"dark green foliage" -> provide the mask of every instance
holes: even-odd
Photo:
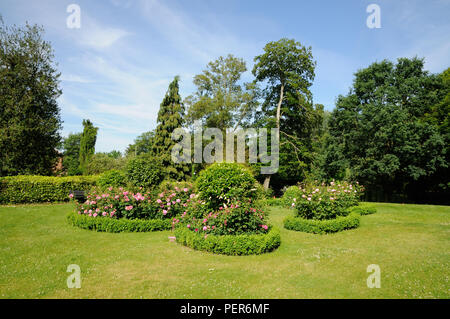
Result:
[[[201,172],[196,180],[196,183],[200,199],[205,200],[207,204],[212,210],[216,210],[224,204],[237,200],[243,201],[247,199],[257,199],[257,194],[256,181],[248,168],[241,164],[235,163],[216,163],[211,165]]]
[[[167,92],[160,106],[157,121],[158,124],[155,132],[155,136],[153,139],[152,152],[154,156],[160,158],[162,162],[164,177],[177,180],[184,180],[190,171],[188,165],[184,164],[177,164],[172,161],[171,154],[172,149],[176,142],[172,138],[172,134],[175,129],[182,127],[183,123],[184,108],[179,93],[179,77],[177,76],[170,84]]]
[[[286,229],[304,232],[319,234],[333,233],[345,230],[359,227],[360,221],[360,215],[356,213],[351,213],[346,216],[341,216],[334,219],[325,220],[321,220],[305,219],[298,217],[287,217],[284,221],[284,226]]]
[[[138,187],[153,188],[157,186],[162,180],[164,176],[164,168],[161,159],[157,157],[153,157],[147,154],[144,154],[132,159],[127,163],[126,170],[127,180],[133,185]]]
[[[119,233],[120,232],[146,232],[168,230],[172,229],[172,221],[169,219],[125,219],[105,218],[101,217],[95,218],[85,215],[81,215],[73,212],[68,214],[67,219],[70,224],[79,228],[103,232]]]
[[[80,151],[80,144],[82,133],[72,134],[72,133],[68,135],[68,137],[63,139],[62,147],[64,152],[63,155],[63,166],[65,170],[67,175],[71,176],[76,175],[81,175],[82,173],[80,167],[79,157]]]
[[[260,234],[228,235],[220,236],[199,234],[181,226],[175,230],[175,234],[177,242],[197,250],[207,251],[218,254],[233,255],[243,255],[260,254],[272,251],[278,247],[281,243],[279,229],[273,228],[266,234]]]
[[[4,204],[15,203],[31,203],[68,201],[70,192],[76,190],[82,190],[87,191],[96,185],[98,177],[94,176],[53,177],[35,176],[14,176],[12,177],[8,177],[0,178],[0,203]]]
[[[83,173],[83,174],[87,174],[87,166],[91,158],[94,154],[98,128],[94,127],[93,123],[89,120],[83,120],[83,127],[84,127],[80,142],[80,151],[79,155],[80,169]]]
[[[418,201],[429,191],[438,191],[437,184],[445,185],[448,181],[448,148],[439,127],[424,117],[442,98],[443,83],[440,78],[423,70],[423,60],[400,58],[396,64],[389,61],[375,62],[367,68],[356,72],[353,87],[348,96],[340,96],[337,101],[337,107],[333,112],[329,122],[330,135],[323,168],[329,178],[337,178],[345,176],[348,168],[352,178],[362,182],[368,190],[368,198],[379,200],[395,200],[394,194],[404,194],[410,199]]]
[[[23,28],[14,26],[10,27],[5,26],[0,18],[0,176],[24,174],[32,174],[51,175],[58,154],[56,150],[61,140],[59,132],[61,127],[60,110],[57,103],[57,99],[61,93],[53,52],[51,45],[42,38],[43,28],[36,26],[27,25]]]
[[[103,187],[101,188],[114,187],[122,187],[126,186],[126,176],[124,172],[117,170],[109,170],[100,175],[97,182],[98,186]]]

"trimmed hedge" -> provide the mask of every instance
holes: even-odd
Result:
[[[340,216],[334,219],[325,220],[321,220],[305,219],[298,217],[287,217],[284,221],[284,226],[286,229],[304,232],[319,234],[332,233],[342,231],[348,229],[357,228],[360,223],[360,214],[353,212],[346,216]]]
[[[375,207],[367,206],[356,206],[351,208],[351,211],[357,213],[361,215],[368,215],[373,214],[377,212],[377,210]]]
[[[79,176],[61,177],[39,176],[27,176],[24,175],[20,176],[0,177],[0,204],[28,203],[55,202],[67,201],[69,200],[68,196],[70,191],[77,190],[88,190],[97,184],[98,176]]]
[[[74,212],[67,215],[67,219],[70,224],[79,228],[103,232],[119,233],[120,232],[146,232],[166,230],[170,230],[172,227],[172,219],[150,219],[146,220],[142,219],[127,219],[123,218],[119,219],[104,217],[93,217],[85,215],[80,215]]]
[[[233,235],[225,235],[221,236],[211,235],[206,236],[183,227],[178,227],[175,231],[176,241],[184,245],[197,250],[206,251],[218,254],[233,255],[243,255],[260,254],[272,251],[278,247],[281,243],[280,233],[278,229],[273,228],[266,234]]]

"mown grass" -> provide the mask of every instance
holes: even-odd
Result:
[[[71,204],[0,206],[0,298],[450,298],[449,273],[450,207],[436,206],[389,204],[379,203],[377,214],[361,217],[361,227],[331,235],[317,235],[284,230],[281,221],[293,211],[277,207],[269,207],[271,222],[281,229],[282,244],[275,252],[257,256],[222,256],[193,250],[169,241],[170,231],[147,233],[99,233],[75,228],[66,223],[66,213],[74,208]],[[81,267],[82,289],[69,289],[66,284],[68,264],[77,264]],[[366,270],[371,263],[381,267],[381,288],[368,289],[366,280],[369,275]]]

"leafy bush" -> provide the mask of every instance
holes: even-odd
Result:
[[[149,188],[153,188],[157,186],[162,180],[163,176],[163,169],[162,164],[160,159],[144,154],[130,160],[127,165],[126,170],[127,178],[130,183],[135,186]]]
[[[260,203],[261,206],[284,206],[284,204],[282,198],[266,198],[268,199],[259,200],[258,203]]]
[[[195,196],[189,189],[177,191],[164,192],[156,196],[151,191],[133,192],[125,190],[121,187],[117,189],[110,187],[107,191],[103,191],[96,189],[87,195],[87,201],[77,205],[77,213],[93,218],[111,218],[118,219],[122,218],[131,219],[170,219],[180,214],[187,205],[188,201]]]
[[[97,231],[117,233],[120,232],[144,232],[166,230],[172,229],[172,221],[169,219],[149,219],[151,220],[135,219],[132,220],[123,218],[122,219],[106,218],[93,218],[83,214],[78,214],[71,212],[67,217],[69,223],[75,226],[85,229]]]
[[[221,236],[206,234],[198,232],[194,232],[184,227],[179,227],[175,229],[176,241],[184,245],[197,250],[207,251],[218,254],[233,255],[243,255],[260,254],[272,251],[278,247],[281,243],[279,229],[273,228],[267,233],[258,234],[225,235]]]
[[[124,157],[120,157],[114,158],[111,154],[103,153],[97,153],[92,155],[89,160],[86,164],[86,166],[84,174],[89,175],[97,175],[112,170],[124,170],[126,167],[128,159]]]
[[[334,219],[322,220],[306,219],[298,217],[287,217],[284,222],[284,226],[286,229],[304,232],[320,234],[339,232],[344,230],[358,227],[360,223],[360,215],[354,212],[353,212],[345,216],[340,216]]]
[[[200,199],[205,200],[210,209],[215,210],[227,203],[237,200],[256,199],[257,197],[257,183],[250,170],[241,164],[235,163],[216,163],[211,165],[199,173],[196,183]]]
[[[10,177],[4,177],[0,178],[0,203],[4,204],[11,203],[28,203],[51,202],[59,202],[69,200],[68,194],[74,190],[82,190],[87,191],[97,184],[98,176],[81,176],[59,177],[37,176],[12,176]]]
[[[319,220],[332,219],[347,214],[349,208],[358,204],[358,200],[361,194],[362,188],[357,184],[353,185],[346,182],[336,183],[331,181],[330,185],[323,184],[319,186],[309,185],[299,186],[297,190],[291,192],[289,196],[296,194],[291,205],[296,209],[297,216],[302,218]]]
[[[166,192],[171,191],[173,190],[178,191],[182,190],[186,188],[191,192],[195,192],[193,183],[188,182],[184,181],[180,181],[164,180],[159,186],[159,191],[162,192]]]
[[[300,187],[296,185],[292,186],[291,186],[286,189],[282,197],[282,202],[283,206],[290,207],[294,201],[294,198],[298,198],[301,197],[302,193]]]
[[[100,187],[104,188],[111,187],[122,187],[126,186],[126,178],[125,174],[121,171],[117,170],[109,170],[111,171],[107,171],[100,175],[97,183]]]

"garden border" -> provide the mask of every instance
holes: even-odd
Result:
[[[73,212],[72,212],[67,215],[67,220],[72,225],[84,229],[102,232],[118,233],[121,232],[146,232],[168,230],[172,229],[172,219],[150,219],[146,220],[142,219],[128,219],[122,218],[120,219],[104,217],[94,217],[83,215]]]
[[[196,250],[212,252],[216,254],[231,255],[249,255],[266,253],[274,250],[280,246],[281,240],[280,232],[277,228],[272,227],[267,234],[253,234],[231,235],[224,235],[220,236],[211,234],[206,236],[202,233],[197,233],[185,227],[179,227],[175,229],[176,242]]]
[[[288,217],[284,220],[284,227],[289,230],[319,234],[333,233],[345,230],[359,227],[360,223],[360,216],[357,212],[353,212],[346,216],[340,216],[334,219],[326,220],[318,220],[306,219],[292,216]]]

